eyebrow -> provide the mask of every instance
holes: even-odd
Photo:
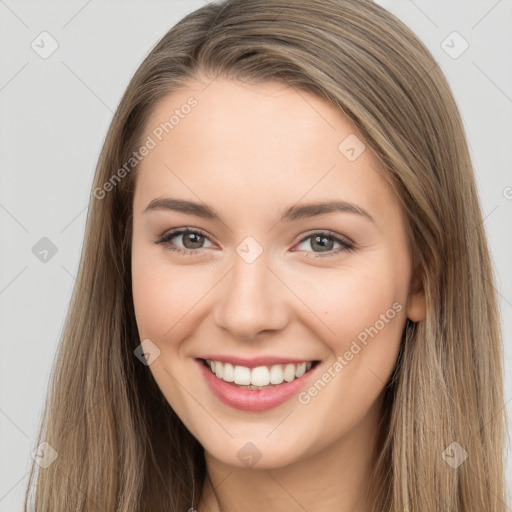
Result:
[[[313,202],[305,204],[298,204],[285,208],[282,212],[279,222],[287,222],[337,212],[350,213],[359,215],[366,218],[374,223],[375,221],[372,216],[364,209],[352,203],[339,200],[333,200],[321,202]],[[148,204],[143,213],[156,210],[170,210],[213,220],[220,220],[220,215],[213,208],[206,204],[189,201],[170,198],[158,198],[153,200]]]

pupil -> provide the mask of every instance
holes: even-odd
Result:
[[[332,249],[332,244],[334,243],[331,239],[331,244],[327,243],[327,248],[325,244],[328,239],[329,241],[329,237],[323,236],[318,236],[314,237],[314,243],[320,242],[322,243],[318,247],[323,250],[327,250]],[[326,251],[322,251],[320,252],[324,252]]]
[[[195,233],[190,233],[184,237],[184,245],[185,247],[190,249],[199,248],[201,244],[202,240],[202,235],[199,235]],[[199,240],[193,240],[193,237],[195,237]],[[187,245],[191,242],[192,246]],[[196,242],[197,246],[193,244]]]

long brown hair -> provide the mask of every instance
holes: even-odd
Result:
[[[117,173],[140,145],[148,119],[160,99],[198,76],[223,77],[255,83],[274,79],[318,95],[347,116],[378,157],[405,213],[416,278],[413,284],[424,288],[427,312],[425,321],[407,322],[393,375],[386,387],[379,456],[370,482],[378,491],[372,510],[391,512],[426,511],[505,512],[504,459],[506,428],[502,383],[502,341],[494,280],[471,162],[461,118],[448,84],[431,54],[411,31],[386,10],[368,0],[229,0],[205,6],[186,16],[158,42],[133,76],[111,122],[96,170],[76,284],[52,373],[51,385],[36,445],[46,441],[59,456],[47,469],[33,464],[25,501],[25,511],[33,504],[37,511],[186,511],[199,497],[206,472],[203,451],[163,397],[148,368],[133,355],[140,342],[132,302],[130,254],[133,194],[137,167]],[[455,455],[463,462],[456,467],[450,461]]]

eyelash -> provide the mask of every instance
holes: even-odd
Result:
[[[167,233],[162,236],[153,243],[165,246],[169,250],[182,254],[187,255],[197,254],[202,248],[199,248],[195,250],[189,249],[184,249],[174,245],[166,244],[172,239],[184,233],[193,233],[202,236],[211,241],[204,232],[194,228],[178,228]],[[318,231],[310,234],[299,241],[298,245],[309,239],[314,237],[315,235],[330,238],[341,245],[340,248],[323,253],[314,253],[316,256],[305,256],[310,258],[325,257],[336,255],[342,252],[352,252],[356,249],[355,245],[345,239],[338,236],[330,231]]]

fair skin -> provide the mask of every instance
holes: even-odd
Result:
[[[394,368],[406,319],[423,320],[426,311],[422,291],[411,293],[412,261],[399,202],[369,146],[352,162],[337,147],[349,134],[358,134],[348,119],[322,99],[281,83],[247,84],[219,78],[213,81],[194,82],[162,99],[151,116],[144,139],[192,96],[199,102],[139,164],[133,207],[132,275],[135,312],[141,340],[150,339],[161,351],[149,368],[166,399],[205,450],[208,475],[198,512],[312,511],[362,511],[361,497],[375,461],[376,440],[384,387]],[[197,358],[210,353],[243,356],[292,356],[305,361],[318,361],[305,392],[331,368],[365,329],[377,325],[378,331],[356,355],[307,403],[301,403],[296,396],[266,411],[239,410],[220,401],[203,378]],[[279,222],[282,210],[290,206],[339,199],[365,210],[371,218],[353,212],[339,211]],[[162,208],[144,211],[151,201],[168,197],[210,205],[221,219],[210,219]],[[236,249],[250,235],[264,251],[249,264]],[[153,243],[172,229],[186,227],[202,231],[203,237],[179,234],[164,244]],[[319,231],[328,231],[353,244],[354,250],[338,250],[344,246],[328,236],[323,245],[314,243]],[[251,467],[237,454],[250,441],[261,458]],[[195,254],[181,254],[168,249],[174,245]],[[387,313],[387,322],[375,323]]]

